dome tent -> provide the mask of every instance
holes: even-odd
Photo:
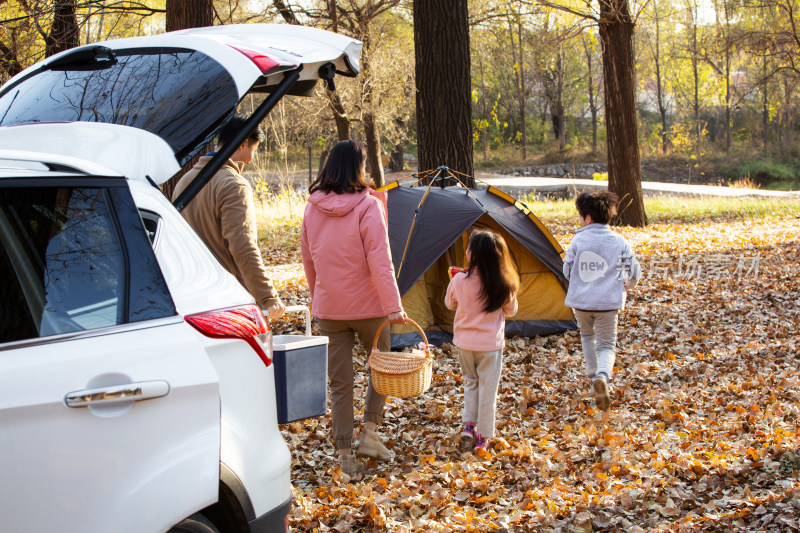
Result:
[[[445,307],[444,299],[449,281],[448,266],[466,266],[465,252],[470,232],[474,227],[495,230],[505,238],[520,278],[519,309],[516,315],[506,320],[506,336],[530,336],[551,334],[577,328],[572,310],[564,305],[567,283],[562,271],[564,251],[550,232],[524,204],[496,188],[467,189],[454,172],[444,167],[414,175],[415,182],[408,185],[401,184],[402,178],[380,189],[387,192],[390,246],[398,285],[406,313],[422,327],[432,345],[451,341],[454,313]],[[392,346],[410,346],[421,340],[419,333],[410,325],[392,325]],[[422,186],[421,181],[427,178],[431,183]]]

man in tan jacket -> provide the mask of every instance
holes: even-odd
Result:
[[[252,183],[240,174],[242,167],[251,161],[260,143],[264,138],[264,130],[260,125],[181,212],[183,216],[223,266],[234,275],[253,296],[261,307],[267,310],[271,320],[281,317],[285,309],[266,271],[257,242],[257,230]],[[191,182],[214,154],[207,154],[200,159],[196,165],[179,180],[173,193],[173,201]],[[217,150],[243,128],[245,119],[237,116],[233,118],[219,131]]]

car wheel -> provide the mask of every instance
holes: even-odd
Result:
[[[182,521],[171,528],[168,533],[220,533],[218,528],[202,514],[197,513]]]

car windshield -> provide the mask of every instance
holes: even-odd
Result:
[[[108,123],[135,127],[158,135],[171,146],[180,164],[184,164],[209,141],[219,123],[235,110],[238,102],[238,92],[230,75],[217,61],[197,51],[174,48],[134,49],[116,51],[114,61],[71,64],[37,72],[23,80],[0,97],[0,127],[25,123],[82,121]]]

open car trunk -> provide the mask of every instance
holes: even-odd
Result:
[[[61,153],[89,160],[103,159],[106,165],[133,179],[145,179],[160,185],[208,144],[237,109],[239,102],[249,93],[270,93],[269,104],[254,114],[253,128],[284,94],[309,95],[320,78],[332,83],[334,73],[354,77],[359,71],[360,42],[344,36],[317,29],[286,25],[246,24],[191,29],[151,36],[114,40],[77,47],[39,62],[8,81],[0,90],[0,127],[53,122],[47,134],[48,142],[36,142],[36,130],[0,128],[0,135],[4,148],[34,150],[37,145],[44,151]],[[70,128],[69,123],[108,123],[118,128]],[[149,160],[139,165],[131,163],[135,156]],[[95,136],[77,135],[78,130],[94,132]],[[133,153],[123,156],[127,144]]]

